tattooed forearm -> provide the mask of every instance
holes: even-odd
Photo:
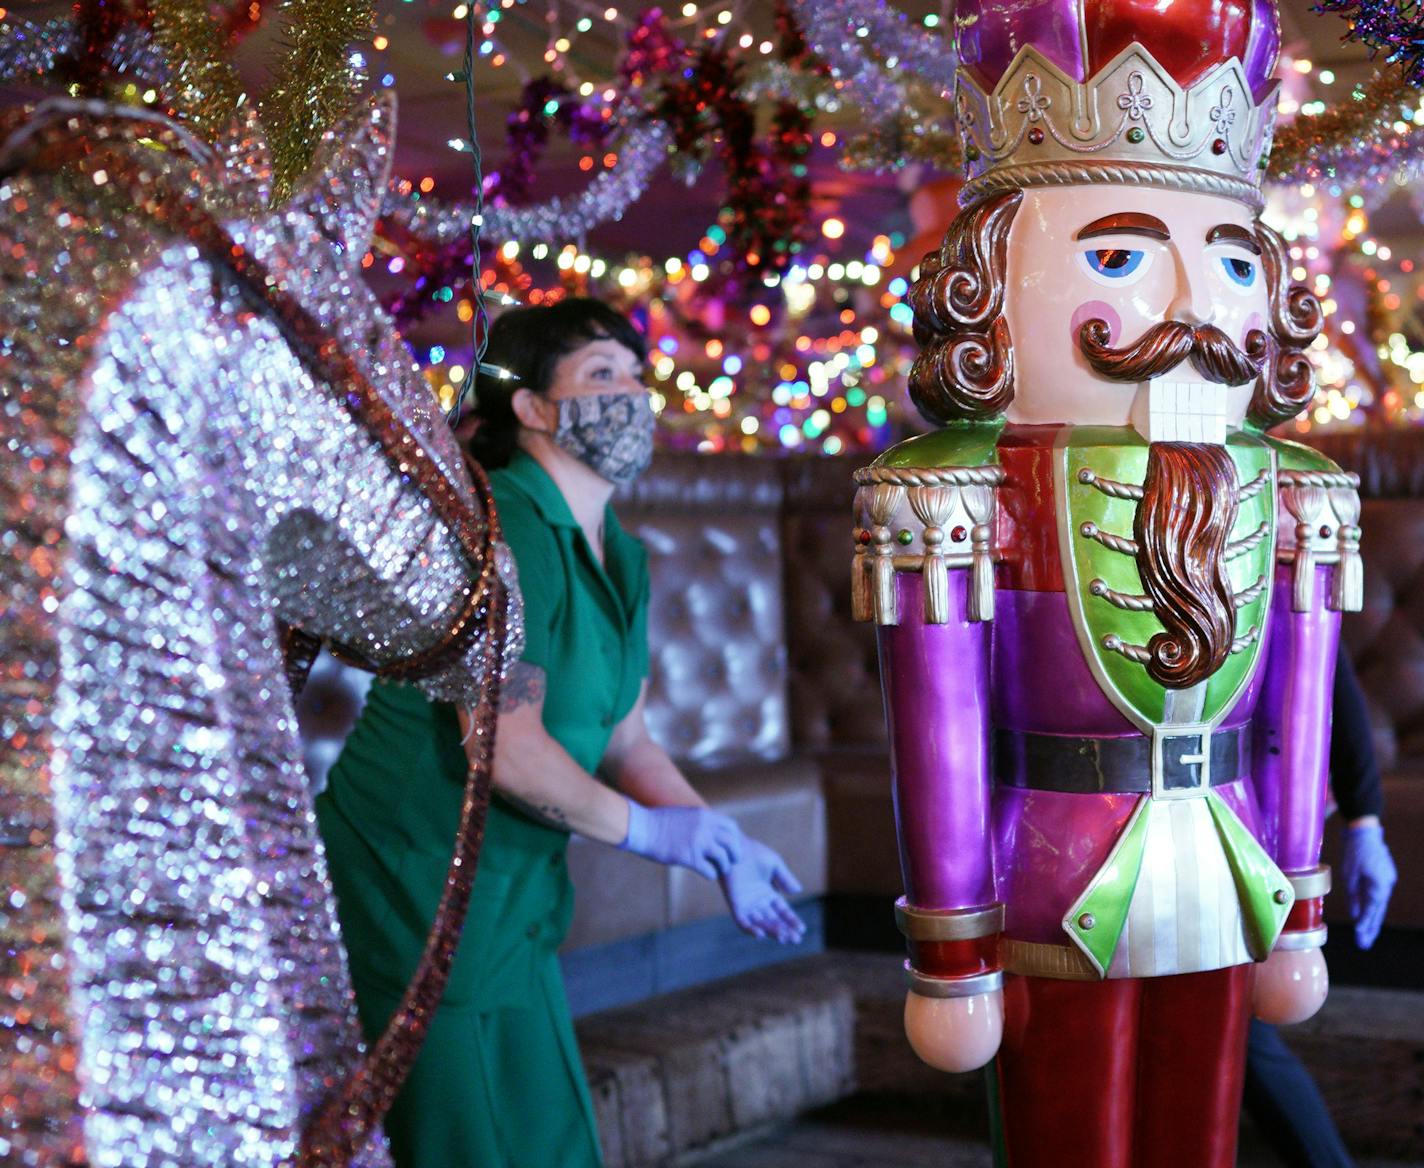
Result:
[[[519,660],[513,665],[503,683],[500,694],[500,712],[507,713],[517,708],[542,702],[546,691],[546,673],[541,667]]]
[[[539,822],[561,830],[571,830],[568,818],[562,810],[549,804],[529,802],[502,789],[499,793],[501,798],[520,811]]]

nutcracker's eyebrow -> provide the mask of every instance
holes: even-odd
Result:
[[[1232,242],[1241,246],[1257,255],[1261,255],[1261,247],[1250,231],[1236,224],[1221,224],[1212,228],[1207,232],[1205,240],[1208,245],[1218,242]]]
[[[1081,240],[1111,234],[1134,234],[1165,242],[1170,239],[1170,232],[1163,221],[1152,215],[1130,212],[1121,212],[1108,215],[1092,221],[1077,232],[1074,239]]]

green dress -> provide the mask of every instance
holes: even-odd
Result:
[[[568,834],[531,820],[496,797],[490,811],[465,928],[444,998],[405,1086],[385,1122],[399,1168],[583,1168],[600,1164],[596,1127],[556,959],[574,907],[565,862]],[[430,702],[413,687],[377,681],[316,805],[364,1031],[372,1041],[384,1027],[414,969],[440,896],[453,844],[466,769],[454,707]],[[648,578],[645,549],[605,513],[604,568],[597,563],[558,488],[536,461],[521,451],[491,478],[503,531],[518,564],[528,634],[523,660],[544,669],[548,683],[542,714],[546,729],[586,771],[596,770],[615,725],[632,709],[647,671]]]

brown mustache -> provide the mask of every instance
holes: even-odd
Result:
[[[1110,328],[1104,320],[1095,318],[1085,322],[1079,332],[1080,349],[1093,369],[1107,378],[1131,382],[1144,381],[1162,375],[1187,360],[1208,380],[1234,386],[1243,385],[1259,376],[1268,354],[1269,340],[1263,331],[1254,328],[1246,334],[1244,351],[1222,330],[1211,324],[1194,325],[1170,320],[1154,325],[1134,343],[1114,350],[1110,345]]]

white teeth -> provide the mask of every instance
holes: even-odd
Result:
[[[1226,436],[1226,386],[1216,383],[1184,382],[1155,379],[1149,383],[1148,414],[1148,441],[1153,442],[1187,442],[1224,444]]]

